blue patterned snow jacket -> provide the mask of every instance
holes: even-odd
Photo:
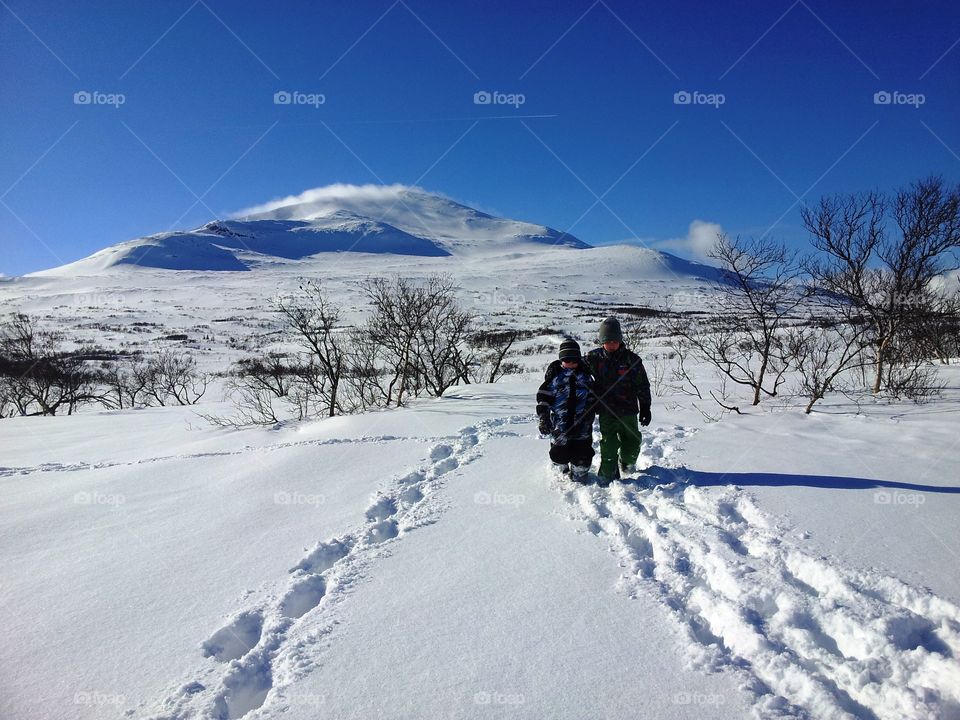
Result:
[[[564,444],[569,440],[591,439],[596,399],[594,394],[593,381],[585,363],[581,360],[577,368],[566,370],[558,359],[549,365],[545,374],[545,379],[538,390],[536,411],[539,418],[547,417],[551,422],[553,428],[552,435],[554,444]]]

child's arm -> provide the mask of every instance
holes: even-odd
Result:
[[[537,403],[536,412],[541,421],[545,420],[550,421],[552,405],[556,398],[556,394],[553,388],[553,380],[551,378],[544,381],[539,387],[536,398]]]

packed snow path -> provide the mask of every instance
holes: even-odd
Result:
[[[883,718],[946,717],[960,705],[960,610],[953,604],[879,573],[850,571],[791,544],[786,529],[760,510],[747,494],[734,487],[715,494],[685,483],[684,468],[650,467],[636,482],[612,485],[608,491],[589,486],[563,490],[568,501],[581,509],[590,531],[609,540],[625,570],[621,582],[628,593],[653,593],[671,609],[689,647],[692,664],[707,669],[734,668],[743,678],[743,687],[758,696],[760,716],[806,714],[818,718]],[[686,435],[683,428],[651,432],[651,455],[662,457],[675,449],[671,442]]]
[[[345,536],[321,541],[290,570],[290,577],[279,595],[243,611],[201,644],[204,655],[225,663],[225,670],[206,674],[200,679],[184,684],[177,695],[165,702],[164,718],[207,717],[235,720],[262,706],[274,683],[291,684],[312,666],[297,659],[301,643],[317,644],[334,627],[337,603],[341,603],[377,557],[380,546],[416,528],[436,521],[443,504],[437,497],[445,475],[479,457],[481,443],[496,428],[509,423],[525,422],[525,418],[511,417],[484,421],[461,429],[455,437],[441,439],[431,447],[425,463],[395,479],[385,491],[378,493],[364,513],[364,522]],[[303,616],[320,605],[305,641],[292,632]],[[276,673],[273,662],[280,657],[284,670]]]
[[[567,480],[553,479],[565,499],[581,512],[589,531],[608,540],[624,569],[620,585],[628,594],[651,593],[669,608],[677,624],[691,666],[710,672],[728,670],[738,675],[742,689],[755,695],[757,717],[794,717],[883,719],[937,717],[960,701],[960,610],[953,604],[878,573],[846,570],[789,543],[789,533],[737,487],[716,493],[685,484],[685,468],[669,463],[689,430],[657,427],[647,434],[645,457],[665,464],[650,466],[635,480],[604,488],[574,486]],[[325,601],[324,611],[311,622],[310,644],[334,626],[336,606],[362,574],[369,571],[379,545],[438,519],[443,505],[435,501],[443,476],[477,458],[492,429],[529,420],[513,415],[463,428],[453,442],[440,442],[431,448],[427,464],[401,477],[372,502],[356,532],[322,542],[293,567],[286,589],[270,603],[243,611],[203,643],[203,653],[228,664],[221,677],[188,683],[169,703],[169,718],[200,716],[237,719],[262,705],[275,680],[272,660],[284,658],[283,684],[289,685],[312,664],[297,662],[298,641],[289,642],[290,629],[301,617]]]

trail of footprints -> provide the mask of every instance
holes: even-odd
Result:
[[[290,637],[299,620],[316,608],[340,602],[349,589],[364,573],[381,545],[435,520],[441,509],[439,503],[427,502],[442,485],[444,476],[479,457],[481,441],[495,432],[496,426],[527,421],[519,416],[484,421],[462,429],[448,442],[440,442],[432,447],[427,464],[393,480],[389,488],[376,496],[366,510],[363,524],[348,534],[319,543],[289,570],[290,576],[283,592],[269,601],[240,613],[201,644],[202,654],[223,664],[223,672],[210,674],[213,680],[189,682],[164,702],[164,711],[153,717],[162,718],[212,717],[221,720],[240,718],[262,706],[271,690],[277,686],[275,661],[282,655],[286,661],[282,672],[289,677],[291,667],[307,670],[310,662],[296,659],[301,649]]]
[[[846,570],[791,543],[790,533],[765,514],[740,488],[710,491],[683,484],[683,468],[659,468],[657,475],[675,481],[653,487],[614,483],[607,492],[586,486],[566,491],[566,499],[581,511],[591,532],[608,539],[624,570],[620,583],[629,594],[649,593],[668,607],[678,623],[694,667],[740,673],[745,689],[757,696],[756,714],[760,717],[791,717],[891,719],[960,717],[960,608],[936,596],[875,572]],[[651,432],[654,452],[660,459],[670,454],[667,445],[684,436],[683,429]]]

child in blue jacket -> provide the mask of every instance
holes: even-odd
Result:
[[[565,474],[570,474],[577,482],[585,482],[594,454],[592,442],[592,430],[596,401],[591,375],[582,358],[579,344],[575,340],[567,338],[560,345],[559,358],[548,366],[544,381],[538,390],[536,411],[539,418],[539,432],[551,436],[550,457],[556,468]]]

